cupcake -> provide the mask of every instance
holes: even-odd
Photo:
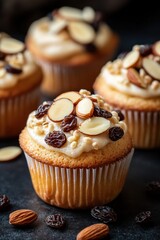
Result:
[[[42,86],[42,91],[49,96],[56,96],[61,93],[72,90],[77,91],[81,88],[86,88],[90,90],[92,89],[93,82],[99,73],[101,68],[107,60],[111,58],[115,52],[118,44],[118,37],[109,27],[106,23],[102,22],[102,18],[100,13],[96,12],[90,7],[86,7],[82,10],[69,7],[62,7],[54,11],[47,17],[45,17],[33,23],[29,30],[26,38],[26,42],[29,49],[33,54],[36,60],[42,67],[44,74],[44,80]]]
[[[160,40],[150,45],[135,45],[130,52],[122,55],[119,58],[112,62],[108,62],[102,69],[101,73],[97,78],[95,82],[93,87],[96,92],[102,95],[105,99],[113,108],[121,110],[125,116],[126,122],[129,127],[130,132],[133,138],[133,142],[135,147],[140,148],[160,148],[160,76]]]
[[[1,33],[0,36],[0,138],[5,137],[9,137],[18,136],[21,131],[24,127],[29,113],[35,109],[39,104],[39,90],[42,78],[42,73],[39,66],[35,64],[32,57],[28,51],[26,50],[25,45],[21,42],[8,36],[7,34]]]
[[[81,90],[78,92],[72,91],[63,93],[56,98],[53,102],[45,102],[29,115],[27,125],[20,135],[20,146],[24,151],[27,161],[33,185],[36,193],[42,200],[49,204],[64,208],[89,208],[96,205],[106,204],[114,199],[121,191],[123,187],[133,153],[132,141],[126,125],[121,119],[122,113],[110,110],[109,105],[105,104],[103,100],[99,95],[95,95],[85,90]]]

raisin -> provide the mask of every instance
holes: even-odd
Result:
[[[61,214],[53,214],[55,215],[50,215],[46,217],[45,221],[47,225],[48,226],[54,228],[62,228],[64,227],[66,222],[65,221],[65,220],[62,216]]]
[[[0,60],[2,60],[2,62],[5,58],[5,54],[1,52],[0,53]]]
[[[90,44],[85,44],[85,48],[87,52],[93,53],[97,51],[97,49],[94,43],[88,43]]]
[[[76,129],[77,123],[77,118],[73,115],[68,115],[70,116],[66,116],[63,120],[60,126],[63,131],[65,132],[69,132],[69,131],[74,129],[75,127]]]
[[[19,74],[22,73],[22,69],[18,68],[16,68],[10,65],[10,64],[6,64],[8,65],[5,65],[5,70],[9,73],[15,74]]]
[[[47,103],[45,104],[40,105],[36,111],[35,112],[35,117],[38,119],[42,117],[46,114],[47,114],[48,110],[50,107],[52,103],[52,101],[47,101],[49,102],[45,102]]]
[[[123,113],[122,114],[121,110],[113,110],[117,112],[119,119],[119,121],[121,121],[125,119]]]
[[[140,47],[139,51],[141,56],[143,57],[147,56],[152,53],[152,46],[150,45],[144,45],[140,46]]]
[[[117,221],[117,215],[113,209],[114,208],[112,208],[108,206],[96,206],[92,209],[91,210],[91,215],[95,218],[103,222],[104,223],[115,222]]]
[[[107,118],[111,118],[112,117],[112,113],[97,106],[94,107],[94,111],[93,115],[99,117]]]
[[[100,24],[103,20],[104,17],[102,13],[97,11],[95,15],[95,19],[94,20],[91,24],[95,31],[96,32],[98,32],[100,25]]]
[[[49,145],[56,148],[60,148],[61,146],[65,144],[66,140],[66,138],[65,134],[61,131],[54,131],[49,133],[48,133],[45,138],[45,142]]]
[[[109,137],[112,141],[116,141],[120,139],[120,137],[121,139],[124,134],[124,132],[122,128],[118,127],[113,127],[109,129]]]
[[[151,218],[151,211],[142,211],[144,212],[140,212],[135,218],[135,222],[139,224],[145,224],[149,222],[150,222]]]
[[[5,209],[5,208],[9,206],[10,202],[9,198],[5,195],[0,195],[0,211]]]
[[[158,181],[153,181],[149,183],[146,185],[146,192],[151,195],[154,196],[160,197],[160,182]]]

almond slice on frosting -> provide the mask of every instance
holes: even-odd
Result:
[[[22,152],[21,148],[16,146],[8,146],[10,147],[5,147],[0,149],[0,161],[9,161],[13,160],[19,156]]]
[[[71,22],[68,24],[68,28],[71,38],[78,43],[83,44],[88,44],[92,42],[95,38],[95,32],[93,28],[88,24],[83,22]]]
[[[64,18],[68,20],[82,20],[82,11],[79,9],[74,8],[70,7],[69,7],[63,6],[65,7],[61,7],[58,11],[59,12],[57,12],[59,16]]]
[[[5,54],[16,54],[24,51],[25,47],[24,43],[21,42],[15,39],[11,38],[4,37],[6,38],[2,38],[0,44],[0,51]]]
[[[138,62],[140,55],[139,51],[133,51],[129,52],[124,58],[123,61],[123,67],[126,68],[134,67]]]
[[[149,58],[144,58],[142,62],[142,65],[145,70],[152,78],[160,81],[160,64]]]
[[[98,135],[104,132],[108,129],[109,129],[110,125],[110,121],[104,118],[100,117],[93,117],[91,118],[90,118],[86,120],[80,125],[79,130],[82,134],[83,133],[87,135],[90,135],[95,136],[93,135]]]
[[[90,7],[85,7],[82,12],[82,16],[85,21],[92,22],[94,21],[96,14],[94,10]]]
[[[67,25],[67,22],[64,20],[56,20],[52,22],[50,26],[50,32],[54,33],[58,33],[65,29]]]
[[[73,103],[75,105],[80,101],[82,97],[81,96],[78,92],[72,91],[68,91],[70,92],[66,92],[59,95],[55,100],[62,99],[60,98],[65,98],[70,99]]]
[[[49,109],[48,112],[48,116],[50,120],[54,122],[58,122],[63,120],[65,116],[69,115],[73,112],[74,108],[74,106],[71,100],[70,100],[66,98],[61,98],[54,102],[53,103]]]
[[[127,76],[130,82],[141,88],[145,88],[146,86],[142,79],[138,73],[134,68],[129,68],[127,71]]]
[[[153,47],[152,45],[152,49],[153,53],[157,56],[160,56],[160,41],[156,41],[158,42],[154,43]]]
[[[92,101],[88,98],[85,98],[80,101],[79,102],[76,107],[76,115],[80,118],[85,119],[90,118],[93,114],[94,110],[94,106]]]

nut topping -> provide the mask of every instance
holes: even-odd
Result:
[[[21,226],[28,225],[34,222],[35,220],[36,222],[37,217],[38,217],[36,212],[28,209],[19,209],[21,210],[17,210],[13,212],[9,215],[9,223],[16,226]]]
[[[104,118],[100,117],[93,117],[91,118],[86,120],[80,125],[79,130],[81,132],[88,135],[98,135],[106,131],[110,126],[110,121]]]
[[[76,240],[95,240],[103,238],[109,234],[109,229],[108,225],[101,223],[97,223],[99,224],[94,224],[89,226],[85,228],[79,232],[76,238]]]
[[[74,105],[78,103],[82,97],[81,96],[78,92],[70,91],[68,92],[66,92],[59,95],[55,100],[61,99],[62,98],[66,98],[72,101]]]
[[[127,72],[127,76],[130,82],[141,88],[145,88],[146,86],[144,82],[137,71],[133,68],[129,68]]]
[[[25,47],[25,45],[21,42],[15,39],[9,37],[5,37],[1,39],[0,50],[1,53],[8,54],[16,54],[24,51]]]
[[[157,56],[160,56],[160,41],[158,41],[153,45],[152,49],[153,53]]]
[[[70,100],[66,98],[62,98],[57,100],[51,105],[51,106],[48,111],[48,117],[49,117],[51,121],[56,122],[62,121],[64,118],[64,117],[69,115],[72,114],[73,110],[74,110],[74,106],[71,100]]]
[[[94,111],[94,106],[92,101],[88,98],[84,98],[77,104],[76,109],[76,114],[79,118],[86,119],[92,116]]]
[[[68,20],[82,20],[82,15],[81,10],[75,8],[69,7],[61,7],[56,13],[61,17]]]
[[[149,58],[144,58],[142,62],[143,67],[145,70],[152,78],[160,81],[160,64]]]
[[[132,51],[130,52],[124,57],[123,62],[123,66],[124,68],[128,68],[136,66],[136,65],[138,62],[140,55],[139,51]]]

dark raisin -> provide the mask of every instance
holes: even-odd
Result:
[[[42,117],[46,114],[47,114],[48,110],[50,107],[52,103],[52,101],[47,101],[49,102],[45,102],[47,103],[45,104],[40,105],[36,111],[35,112],[35,117],[38,119]]]
[[[0,60],[2,60],[2,62],[5,58],[5,54],[1,52],[0,53]]]
[[[0,195],[0,211],[5,209],[5,208],[9,206],[10,202],[9,198],[5,195]]]
[[[160,197],[160,182],[158,181],[153,181],[149,183],[146,185],[146,192],[151,195],[155,196]]]
[[[60,148],[61,146],[65,144],[66,140],[66,138],[65,134],[61,131],[54,131],[49,133],[48,133],[45,138],[45,142],[49,145],[56,148]]]
[[[119,119],[119,121],[121,121],[125,119],[123,113],[122,114],[121,110],[113,110],[117,112]]]
[[[66,222],[65,221],[65,220],[62,216],[61,214],[53,214],[55,215],[50,215],[46,217],[45,221],[48,226],[54,228],[62,228],[64,227]]]
[[[85,44],[85,48],[87,52],[93,53],[96,52],[97,49],[94,43],[88,43],[90,44]]]
[[[117,220],[117,215],[113,209],[114,208],[112,208],[108,206],[95,206],[95,207],[91,209],[91,215],[95,218],[106,224],[110,222],[116,222]]]
[[[152,46],[150,45],[144,45],[140,46],[140,47],[139,51],[141,56],[143,57],[147,56],[152,53]]]
[[[68,131],[72,130],[77,127],[77,118],[73,115],[68,115],[70,116],[66,116],[63,120],[60,126],[63,131],[66,132],[70,132]]]
[[[94,111],[93,115],[99,117],[107,118],[111,118],[112,117],[112,113],[97,106],[94,107]]]
[[[121,52],[118,56],[117,58],[122,59],[126,58],[124,57],[128,54],[127,50],[126,52]]]
[[[100,12],[96,12],[95,19],[94,20],[91,24],[95,31],[98,32],[100,24],[103,20],[103,16],[104,17],[102,13]]]
[[[18,74],[22,73],[22,69],[14,67],[9,64],[5,65],[5,68],[8,73],[17,74]]]
[[[151,211],[142,211],[144,212],[140,212],[135,218],[135,222],[139,224],[145,224],[151,221]]]
[[[109,129],[109,137],[112,141],[116,141],[120,139],[121,139],[124,134],[124,132],[122,128],[118,127],[113,127]]]

